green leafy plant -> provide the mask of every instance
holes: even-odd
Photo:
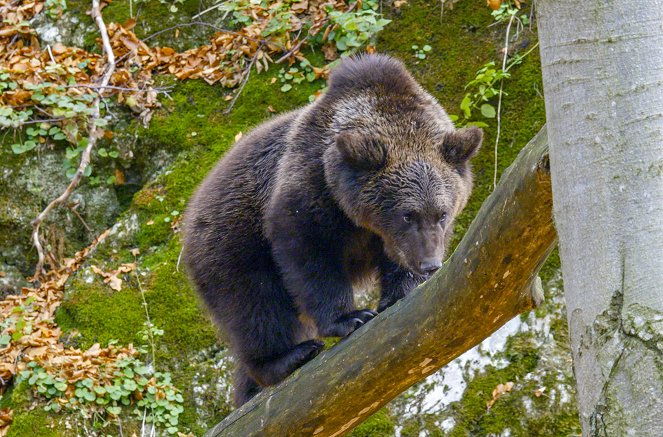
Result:
[[[331,30],[328,35],[328,40],[334,42],[337,49],[341,52],[347,52],[355,50],[369,42],[372,37],[383,29],[392,20],[384,19],[378,11],[379,3],[373,0],[364,2],[361,10],[344,12],[332,9],[330,6],[328,11]]]
[[[424,46],[420,48],[420,46],[416,45],[412,45],[411,47],[414,52],[414,57],[420,60],[422,60],[426,59],[427,53],[431,51],[432,51],[432,47],[429,45],[424,45]]]
[[[310,82],[316,81],[317,77],[310,62],[305,59],[299,62],[299,66],[292,66],[287,70],[284,68],[280,69],[278,75],[279,81],[283,84],[280,89],[283,92],[287,92],[291,90],[294,84],[299,84],[305,81]]]
[[[529,25],[529,17],[521,12],[523,11],[518,7],[511,1],[504,1],[497,10],[494,10],[491,14],[496,22],[499,23],[510,21],[513,16],[519,19],[523,25]]]
[[[454,120],[458,120],[460,125],[475,125],[481,127],[487,126],[484,122],[471,121],[474,111],[479,111],[484,118],[495,118],[496,114],[496,109],[490,102],[493,98],[499,94],[499,82],[510,77],[508,71],[496,68],[494,60],[487,63],[477,71],[474,79],[468,83],[465,87],[467,91],[460,105],[462,118],[452,117]]]
[[[53,19],[57,19],[61,14],[67,10],[66,0],[46,0],[44,5],[45,11],[48,16]]]
[[[111,366],[99,366],[99,377],[94,379],[88,377],[77,380],[68,380],[65,372],[51,373],[35,361],[28,363],[27,368],[19,373],[18,380],[26,382],[39,395],[49,400],[43,409],[52,412],[58,412],[65,410],[78,412],[86,418],[93,418],[97,427],[104,427],[110,418],[117,417],[126,412],[145,422],[164,429],[170,434],[178,433],[179,416],[183,411],[183,396],[173,384],[169,373],[156,372],[144,362],[149,350],[147,346],[138,349],[140,357],[121,357]],[[150,347],[154,346],[154,337],[163,335],[163,331],[150,324],[142,332],[141,337]],[[110,348],[114,346],[111,341]]]

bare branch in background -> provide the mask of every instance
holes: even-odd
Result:
[[[41,224],[52,210],[57,206],[66,202],[74,190],[79,184],[90,161],[91,152],[95,145],[97,140],[102,134],[96,125],[96,121],[100,118],[100,104],[103,97],[103,90],[108,86],[113,73],[115,69],[115,57],[111,47],[106,26],[101,15],[99,0],[92,0],[92,16],[99,30],[102,39],[103,47],[107,62],[104,73],[98,86],[99,91],[93,102],[92,106],[93,112],[88,122],[89,130],[88,143],[82,154],[79,166],[71,181],[63,193],[58,197],[50,202],[32,222],[32,240],[38,254],[38,261],[35,270],[33,281],[38,281],[44,272],[44,249],[42,245],[39,233]]]

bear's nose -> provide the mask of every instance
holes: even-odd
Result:
[[[420,270],[428,274],[431,274],[438,270],[441,266],[442,265],[441,260],[434,258],[428,258],[420,262]]]

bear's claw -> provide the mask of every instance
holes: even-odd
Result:
[[[346,337],[369,321],[377,315],[375,311],[365,309],[361,310],[355,310],[340,317],[328,327],[325,329],[321,330],[321,335],[327,337]]]

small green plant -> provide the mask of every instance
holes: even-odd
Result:
[[[56,19],[60,17],[61,14],[67,10],[66,0],[46,0],[44,6],[46,14],[52,19]]]
[[[317,77],[310,62],[304,58],[299,64],[299,66],[292,66],[287,70],[284,68],[280,69],[278,75],[279,81],[283,84],[280,89],[283,92],[287,92],[291,90],[294,84],[299,84],[305,81],[309,82],[313,82]]]
[[[123,356],[110,365],[99,366],[99,371],[95,379],[88,377],[76,380],[66,379],[71,372],[50,372],[36,362],[27,363],[27,369],[19,372],[18,381],[25,381],[34,391],[48,400],[44,410],[52,412],[59,412],[63,410],[79,412],[86,419],[93,418],[96,426],[102,428],[108,423],[107,419],[119,416],[127,408],[137,418],[158,427],[163,427],[170,435],[178,432],[179,415],[183,412],[183,398],[180,392],[172,383],[170,373],[156,372],[142,360],[134,356]],[[154,337],[163,335],[163,331],[151,325],[142,330],[142,339],[153,348]],[[137,350],[143,358],[147,357],[148,349],[147,345]],[[112,341],[108,348],[114,348]]]
[[[369,42],[372,37],[383,29],[391,20],[381,18],[381,14],[378,12],[379,4],[376,0],[364,1],[361,9],[357,11],[343,12],[334,9],[330,6],[328,11],[330,24],[332,28],[328,35],[328,39],[335,43],[337,49],[342,52],[351,51],[355,50]]]
[[[11,80],[10,75],[9,73],[2,71],[0,71],[0,93],[1,91],[10,90],[15,90],[17,86],[16,82]]]
[[[510,74],[506,71],[499,69],[495,67],[495,62],[492,61],[487,63],[480,69],[476,73],[475,78],[466,85],[464,89],[468,90],[460,104],[462,119],[453,116],[453,120],[459,120],[459,125],[475,125],[481,127],[487,126],[484,122],[471,121],[474,111],[479,111],[484,118],[495,118],[496,114],[496,110],[493,104],[489,103],[493,98],[499,94],[499,84],[500,80],[509,78]]]
[[[174,210],[170,212],[170,215],[165,217],[164,220],[165,222],[169,222],[175,218],[179,215],[179,211],[175,210]]]
[[[498,9],[492,12],[491,14],[494,18],[495,22],[499,23],[506,22],[510,21],[513,17],[519,20],[522,25],[529,25],[529,17],[522,13],[521,9],[520,9],[510,1],[504,1]]]
[[[420,60],[422,60],[426,59],[427,55],[428,52],[432,51],[432,47],[429,45],[424,45],[424,46],[420,48],[420,46],[416,45],[412,45],[411,47],[414,52],[414,57]]]
[[[35,297],[29,296],[22,305],[14,306],[11,311],[12,315],[0,321],[0,348],[3,348],[7,346],[13,341],[18,341],[26,335],[30,335],[33,330],[32,322],[26,319],[24,315],[31,310],[32,304],[35,300]],[[13,333],[9,334],[10,330]]]
[[[461,113],[461,117],[453,115],[451,117],[459,126],[472,125],[480,127],[487,127],[486,123],[479,121],[471,121],[477,110],[484,118],[491,119],[496,117],[496,108],[492,102],[496,96],[500,95],[500,84],[502,80],[511,78],[510,69],[523,62],[523,59],[537,46],[535,46],[523,55],[515,54],[506,64],[506,69],[497,68],[494,61],[488,62],[481,68],[477,72],[474,79],[468,83],[465,87],[467,91],[460,105]],[[503,90],[502,95],[508,95]]]

